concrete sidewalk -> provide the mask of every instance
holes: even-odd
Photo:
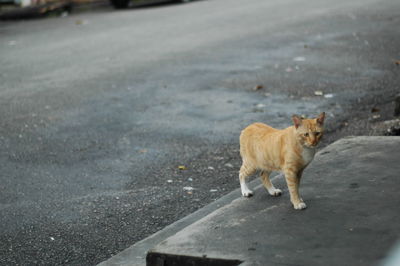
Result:
[[[301,188],[301,194],[308,207],[305,211],[294,210],[290,203],[286,186],[282,177],[274,180],[275,185],[283,190],[284,194],[277,198],[270,197],[263,187],[258,186],[255,191],[255,196],[249,199],[240,197],[239,191],[233,192],[225,205],[200,219],[178,232],[165,239],[151,249],[147,255],[147,265],[307,265],[376,265],[387,256],[390,249],[400,237],[400,214],[399,210],[400,196],[398,190],[400,186],[400,137],[355,137],[340,140],[320,151],[311,165],[304,173]],[[102,265],[144,265],[143,256],[138,256],[122,263],[120,254]],[[135,247],[129,253],[135,252]]]

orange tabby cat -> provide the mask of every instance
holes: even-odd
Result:
[[[314,158],[316,147],[320,140],[323,134],[323,125],[325,117],[324,112],[314,119],[304,119],[294,114],[292,118],[294,125],[282,130],[275,129],[265,124],[259,123],[254,123],[243,130],[240,136],[240,153],[243,161],[239,174],[242,195],[249,198],[254,193],[246,186],[246,178],[251,175],[257,170],[261,170],[261,177],[263,184],[271,196],[280,196],[282,191],[274,187],[270,181],[269,176],[272,171],[281,171],[284,173],[290,194],[290,199],[295,209],[305,209],[306,205],[299,195],[299,186],[302,173],[305,168]]]

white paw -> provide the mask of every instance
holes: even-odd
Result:
[[[303,202],[299,202],[301,203],[294,204],[294,209],[300,210],[303,209],[307,208],[306,204]]]
[[[249,197],[253,196],[253,191],[246,189],[248,190],[242,190],[242,195],[245,197]]]
[[[276,196],[280,196],[282,193],[283,192],[279,189],[273,188],[275,189],[272,189],[268,191],[270,195],[276,197]]]

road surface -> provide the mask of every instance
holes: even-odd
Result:
[[[325,141],[326,145],[339,137],[338,131],[362,115],[367,124],[373,117],[369,110],[376,105],[387,104],[398,91],[400,69],[394,62],[400,58],[399,0],[320,1],[209,0],[177,5],[167,5],[118,11],[107,7],[91,12],[82,12],[63,17],[18,21],[0,22],[0,265],[95,265],[158,230],[238,187],[238,170],[240,166],[238,139],[241,129],[253,122],[260,121],[282,128],[289,125],[292,113],[310,116],[327,111],[328,132]],[[390,116],[389,112],[381,112],[381,118]]]

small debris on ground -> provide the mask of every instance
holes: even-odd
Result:
[[[400,125],[394,125],[390,127],[389,127],[385,133],[386,136],[400,136]]]
[[[293,58],[293,61],[298,62],[302,62],[306,61],[306,58],[301,56]]]
[[[185,166],[181,165],[177,167],[179,168],[177,169],[182,170],[187,170],[187,168]]]
[[[206,169],[210,170],[214,170],[215,168],[211,166],[207,166],[209,167]]]
[[[322,91],[318,90],[316,91],[314,91],[314,95],[319,96],[323,96],[324,94]]]
[[[262,108],[266,107],[266,105],[261,103],[258,104],[254,107],[258,108]]]
[[[252,90],[254,91],[257,91],[264,88],[263,85],[257,85],[254,87],[253,88]]]
[[[79,19],[75,21],[75,24],[78,25],[84,25],[88,24],[88,21],[84,20],[81,20]]]
[[[216,189],[210,189],[210,192],[213,193],[219,191]]]
[[[188,187],[183,187],[183,190],[186,191],[192,191],[195,189],[193,187],[187,186]]]
[[[225,166],[229,168],[233,168],[234,166],[230,163],[226,163]]]
[[[335,96],[333,94],[329,93],[327,94],[326,95],[325,93],[324,98],[332,98]]]

